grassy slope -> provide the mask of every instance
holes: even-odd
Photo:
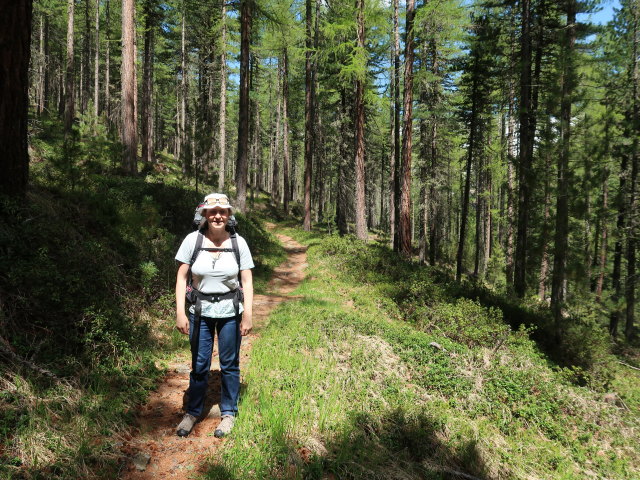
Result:
[[[527,330],[513,331],[504,323],[500,310],[487,308],[452,291],[435,271],[403,263],[384,248],[363,245],[355,240],[289,232],[309,246],[308,278],[295,293],[302,297],[277,308],[253,348],[236,431],[220,453],[209,461],[208,479],[281,478],[458,478],[451,472],[462,472],[481,478],[640,479],[638,415],[638,374],[632,370],[617,371],[615,383],[631,411],[601,401],[602,393],[574,385],[575,371],[554,367],[530,339]]]
[[[135,411],[163,372],[156,364],[176,349],[186,349],[185,338],[173,332],[175,267],[173,258],[184,235],[189,232],[193,209],[203,195],[178,178],[179,167],[166,156],[162,172],[150,171],[136,179],[114,175],[112,165],[113,143],[102,133],[64,151],[58,123],[43,121],[31,142],[32,151],[31,188],[24,203],[0,197],[0,342],[14,354],[0,353],[0,478],[114,478],[121,460],[118,448]],[[239,215],[240,231],[253,247],[257,290],[263,290],[273,268],[286,257],[276,240],[253,218]],[[40,373],[17,358],[26,359],[39,368],[53,372],[55,379]]]

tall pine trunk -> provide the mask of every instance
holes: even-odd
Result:
[[[246,203],[248,164],[249,120],[249,56],[252,20],[252,4],[253,0],[241,0],[240,7],[240,25],[241,33],[240,56],[239,112],[238,121],[238,134],[236,172],[235,178],[236,182],[236,197],[239,211],[244,211]]]
[[[288,92],[289,88],[288,81],[288,54],[286,46],[283,53],[282,93],[283,97],[283,205],[285,213],[289,213],[289,204],[290,196],[289,185],[290,181],[289,176],[289,165],[290,161],[289,152],[289,132],[288,109]]]
[[[28,69],[31,51],[30,51],[32,12],[32,0],[16,0],[3,3],[2,13],[0,17],[0,43],[3,47],[3,52],[0,58],[0,80],[2,88],[0,88],[0,171],[0,193],[22,197],[26,192],[28,181],[29,159],[27,138],[28,126]]]
[[[221,37],[220,60],[220,99],[219,122],[219,159],[218,182],[218,189],[221,193],[224,189],[225,181],[226,151],[226,99],[227,77],[226,52],[226,6],[224,0],[221,4]]]
[[[521,5],[522,30],[520,43],[521,47],[520,99],[519,112],[519,168],[518,175],[519,179],[518,202],[518,215],[516,243],[514,265],[514,288],[516,295],[521,298],[525,296],[526,285],[526,269],[530,196],[532,159],[530,155],[532,151],[530,145],[533,141],[531,134],[530,125],[532,121],[531,85],[532,81],[531,34],[531,0],[522,0]]]
[[[65,139],[70,135],[75,115],[74,80],[74,22],[75,0],[68,0],[67,5],[67,38],[66,61],[65,92],[64,128],[65,134]]]
[[[154,43],[155,25],[156,21],[153,0],[146,0],[144,5],[146,21],[145,29],[144,46],[143,85],[141,125],[142,145],[142,159],[143,163],[152,164],[155,158],[153,139],[153,117],[152,113],[153,89],[154,49]]]
[[[355,220],[356,236],[362,240],[367,240],[367,228],[365,214],[366,209],[365,202],[365,153],[364,130],[365,124],[364,97],[364,82],[366,78],[366,72],[359,72],[356,82],[355,89],[355,168]],[[364,50],[365,35],[364,14],[364,0],[356,0],[357,18],[357,46],[360,51]]]
[[[562,336],[562,308],[566,298],[566,271],[568,252],[569,214],[569,190],[570,174],[569,165],[571,133],[571,112],[573,92],[575,87],[575,68],[574,64],[576,33],[576,5],[575,0],[567,0],[567,26],[565,30],[562,53],[561,57],[563,62],[560,125],[560,152],[558,159],[556,213],[556,225],[554,243],[554,266],[552,278],[551,307],[555,323],[556,342],[560,343]]]
[[[399,252],[406,257],[410,257],[412,253],[411,206],[411,180],[412,134],[413,118],[412,114],[413,100],[413,73],[414,51],[414,29],[413,24],[415,12],[415,0],[407,0],[406,23],[405,57],[403,115],[402,168],[401,172],[400,209],[398,220],[398,240]]]
[[[632,136],[631,169],[629,183],[629,228],[627,244],[627,277],[625,286],[626,314],[625,336],[629,341],[633,335],[634,325],[636,274],[636,255],[638,228],[638,215],[637,182],[639,162],[640,108],[640,80],[638,60],[638,41],[639,18],[640,14],[638,3],[633,2],[633,31],[632,64],[631,72],[632,76]]]
[[[305,95],[305,125],[304,158],[305,165],[304,174],[304,211],[303,228],[307,231],[311,231],[311,187],[313,158],[312,145],[313,125],[312,127],[313,115],[312,88],[312,70],[311,66],[312,34],[312,5],[311,0],[306,0],[305,3]]]
[[[122,64],[121,68],[122,102],[122,142],[124,147],[122,161],[123,170],[131,174],[137,174],[137,148],[138,144],[137,135],[136,100],[135,51],[135,0],[122,0]]]
[[[398,234],[398,223],[400,207],[400,110],[400,46],[399,23],[399,0],[393,0],[393,87],[393,140],[392,179],[390,197],[390,233],[392,246],[395,251],[399,251]]]

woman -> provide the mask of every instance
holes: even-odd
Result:
[[[251,270],[254,266],[251,254],[245,240],[237,234],[234,239],[226,227],[233,210],[226,195],[214,193],[206,196],[198,211],[203,217],[200,230],[189,234],[183,241],[175,258],[179,263],[176,284],[176,327],[181,333],[190,335],[193,360],[188,396],[187,412],[177,428],[177,436],[187,436],[202,413],[206,394],[215,332],[218,336],[218,346],[221,377],[221,397],[220,406],[222,421],[213,434],[217,437],[223,437],[231,431],[235,421],[240,383],[239,356],[241,337],[246,335],[252,330],[252,310],[253,290]],[[187,280],[191,272],[193,292],[191,297],[195,304],[190,306],[188,317],[185,311],[185,294],[187,290]],[[199,234],[203,235],[201,248],[196,251]]]

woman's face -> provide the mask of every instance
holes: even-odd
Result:
[[[208,224],[211,228],[218,229],[224,229],[226,226],[229,219],[230,214],[228,209],[227,209],[217,207],[204,210],[202,214],[206,219]]]

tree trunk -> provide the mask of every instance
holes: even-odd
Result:
[[[544,203],[543,225],[541,235],[542,249],[541,262],[539,276],[538,297],[541,302],[545,301],[549,266],[548,240],[550,215],[551,193],[549,176],[552,168],[551,161],[551,151],[546,152],[545,167],[544,192],[545,190]]]
[[[94,115],[96,122],[99,115],[99,64],[100,42],[100,0],[96,0],[95,7],[95,41],[94,64],[94,87],[93,91],[94,95],[93,101],[94,105]]]
[[[521,298],[525,296],[526,285],[526,269],[528,230],[532,162],[530,145],[534,140],[531,136],[530,126],[533,114],[531,110],[531,85],[532,81],[531,56],[531,0],[522,0],[521,4],[522,8],[521,58],[520,94],[519,117],[519,142],[520,146],[519,157],[519,169],[518,218],[514,270],[514,288],[516,295]]]
[[[406,257],[410,257],[412,253],[411,216],[411,171],[412,149],[412,127],[413,119],[412,115],[413,99],[413,73],[414,51],[414,38],[413,23],[415,12],[415,0],[407,0],[406,13],[405,67],[404,76],[403,123],[402,164],[402,179],[401,184],[400,211],[398,219],[398,240],[399,252]]]
[[[304,214],[303,227],[305,231],[311,231],[311,188],[313,159],[312,144],[313,127],[312,123],[313,119],[312,84],[312,70],[311,66],[312,44],[312,7],[311,0],[305,0],[305,23],[306,27],[305,46],[305,132],[304,155],[305,168],[304,173]]]
[[[178,133],[179,157],[181,161],[182,171],[183,176],[190,174],[190,165],[188,152],[187,131],[187,111],[188,79],[187,57],[186,46],[186,6],[183,0],[182,24],[181,33],[181,75],[179,92]]]
[[[105,37],[106,42],[105,55],[105,68],[104,91],[105,96],[104,103],[104,110],[106,114],[107,121],[110,122],[111,116],[111,111],[110,106],[111,102],[110,93],[110,0],[105,0],[105,22],[106,26]]]
[[[135,60],[135,0],[122,0],[122,62],[121,73],[122,95],[122,141],[124,148],[122,160],[123,170],[134,176],[137,172],[137,148],[138,144],[137,135],[136,101]]]
[[[241,44],[240,53],[240,74],[239,97],[238,134],[236,174],[236,194],[238,208],[241,212],[245,210],[246,200],[248,165],[249,117],[249,56],[251,32],[252,20],[252,4],[253,0],[241,0],[240,7]]]
[[[85,30],[83,36],[82,67],[83,74],[81,74],[82,81],[81,100],[81,111],[83,114],[87,111],[88,103],[90,96],[90,86],[91,82],[90,71],[91,54],[90,50],[91,40],[90,38],[91,34],[89,0],[85,0]]]
[[[278,206],[280,202],[280,140],[282,109],[282,100],[280,96],[277,96],[276,120],[274,133],[272,139],[273,137],[273,166],[272,173],[271,196],[274,205]],[[278,78],[280,75],[281,71],[278,66]],[[278,79],[278,87],[280,84],[279,77]]]
[[[73,122],[75,116],[74,107],[74,19],[75,0],[68,0],[67,7],[67,39],[65,89],[65,111],[64,122],[65,140],[71,133]]]
[[[288,54],[286,46],[283,53],[282,93],[283,97],[283,205],[285,213],[288,214],[289,210],[289,181],[289,164],[290,160],[289,155],[289,133],[288,110]]]
[[[635,296],[636,276],[636,255],[638,228],[638,215],[637,184],[639,156],[640,116],[640,79],[638,61],[638,49],[639,7],[635,1],[633,7],[633,35],[632,58],[632,135],[631,170],[629,190],[629,231],[627,243],[627,277],[625,287],[626,313],[625,338],[630,341],[634,331]]]
[[[466,235],[466,227],[469,205],[471,177],[471,168],[475,146],[477,125],[476,126],[477,110],[478,82],[476,74],[474,76],[472,86],[472,105],[470,123],[470,127],[468,151],[466,167],[466,175],[463,192],[461,216],[459,223],[459,239],[456,260],[456,281],[460,281],[463,269],[464,254],[464,250]]]
[[[506,266],[506,284],[508,289],[513,286],[514,278],[514,230],[515,208],[514,204],[515,176],[515,171],[514,166],[516,161],[517,149],[515,139],[515,87],[510,83],[508,114],[507,153],[507,176],[506,187],[507,191],[506,195],[507,199],[506,238],[505,242],[506,246],[505,256]]]
[[[219,159],[218,182],[218,189],[221,193],[224,189],[225,181],[226,147],[226,99],[227,77],[226,52],[226,5],[224,1],[221,4],[221,20],[222,24],[220,58],[220,99],[219,122]]]
[[[32,12],[32,0],[11,0],[0,2],[0,43],[3,51],[0,60],[0,169],[3,173],[0,177],[0,193],[20,197],[26,193],[28,182],[29,158],[27,137],[28,133],[28,89],[29,85],[28,70],[31,51],[30,51]]]
[[[356,236],[362,240],[367,240],[367,228],[365,214],[366,207],[365,204],[365,150],[364,133],[365,123],[364,100],[364,83],[366,76],[366,72],[359,72],[355,84],[355,161],[355,222]],[[363,51],[365,47],[365,31],[364,8],[364,0],[356,0],[357,20],[357,45],[359,50]]]
[[[595,290],[596,300],[599,304],[601,301],[606,268],[607,252],[608,230],[607,211],[608,213],[608,184],[609,172],[608,167],[605,167],[603,171],[602,190],[602,205],[600,218],[601,224],[599,258],[599,272]],[[606,141],[607,147],[607,161],[608,159],[608,141]],[[605,127],[608,132],[608,125]],[[607,125],[609,120],[607,118]]]
[[[144,6],[146,19],[144,43],[143,87],[142,110],[141,120],[142,150],[142,159],[143,163],[150,164],[154,163],[155,157],[153,138],[153,117],[152,112],[153,90],[153,79],[154,57],[155,27],[156,21],[154,9],[155,8],[153,0],[146,0]]]
[[[390,231],[391,240],[394,251],[399,251],[398,234],[398,226],[400,206],[400,110],[400,51],[399,28],[399,0],[393,0],[393,27],[394,33],[392,54],[393,52],[393,82],[394,86],[393,93],[394,114],[393,127],[394,132],[393,137],[393,159],[392,166],[393,170],[392,177],[392,185],[390,199],[390,211],[393,206],[393,213],[390,219],[391,224]]]
[[[561,150],[558,158],[556,214],[556,228],[554,242],[554,266],[552,278],[551,307],[555,323],[556,342],[560,343],[562,336],[562,310],[566,297],[566,269],[568,253],[569,213],[569,204],[568,200],[570,179],[569,159],[570,155],[571,117],[572,98],[575,85],[575,68],[574,64],[576,33],[576,5],[575,0],[567,0],[567,27],[565,31],[562,58],[563,63],[560,126],[560,142]]]

